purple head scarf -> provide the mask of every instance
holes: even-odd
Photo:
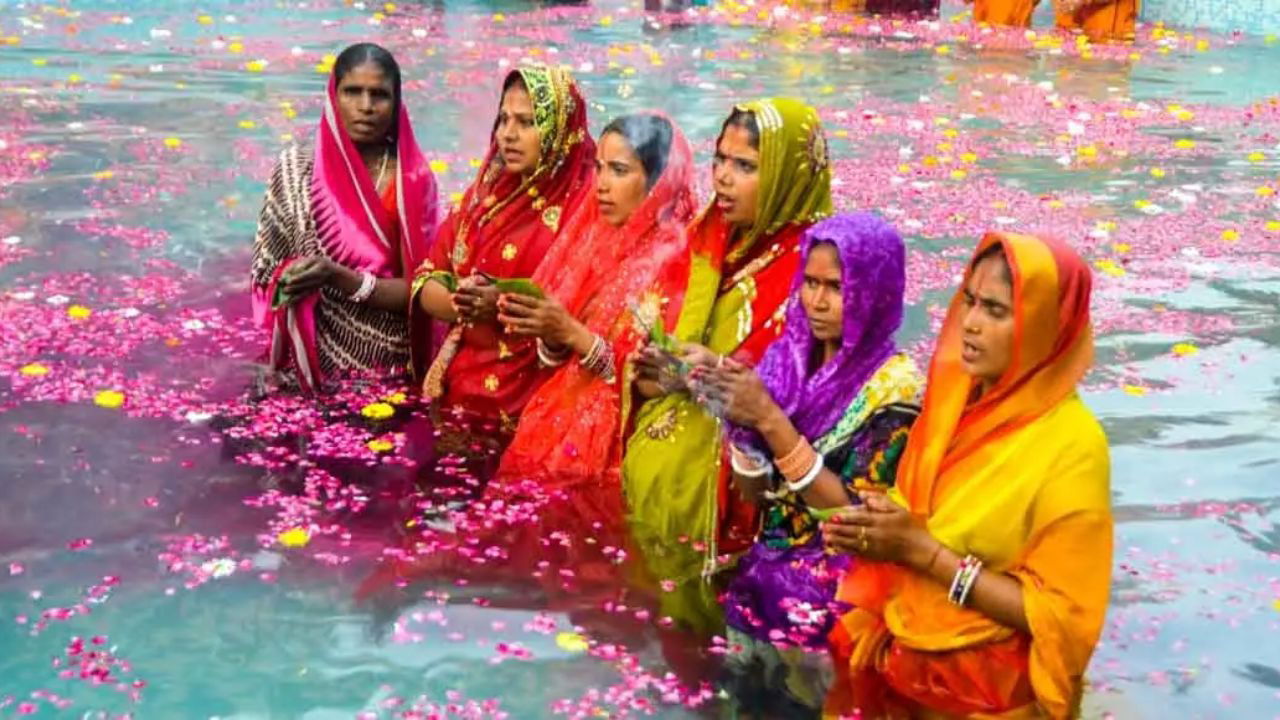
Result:
[[[839,214],[812,226],[803,237],[801,250],[805,259],[793,281],[784,334],[769,347],[756,369],[769,393],[802,435],[812,442],[833,428],[873,373],[896,351],[894,336],[904,318],[905,248],[895,228],[871,213]],[[835,246],[840,260],[843,307],[841,346],[832,359],[811,373],[810,364],[815,342],[800,297],[807,259],[814,246],[825,243]],[[753,429],[733,426],[729,436],[739,447],[764,452],[768,450]]]

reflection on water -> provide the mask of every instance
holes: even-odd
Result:
[[[641,597],[538,614],[531,596],[440,579],[399,588],[397,596],[357,605],[352,595],[402,545],[405,469],[361,449],[365,440],[401,432],[353,420],[374,389],[334,399],[321,413],[353,434],[338,438],[297,402],[240,404],[260,338],[248,327],[245,266],[264,177],[284,136],[310,133],[323,78],[314,65],[348,41],[373,37],[393,47],[406,66],[406,96],[446,194],[462,190],[485,139],[499,68],[533,55],[574,66],[583,82],[595,128],[622,110],[654,106],[674,115],[705,159],[723,113],[736,100],[767,93],[801,94],[821,107],[836,162],[838,205],[878,209],[910,236],[912,289],[906,340],[919,350],[974,235],[990,226],[1039,227],[1069,237],[1096,267],[1100,365],[1086,392],[1113,442],[1113,484],[1119,521],[1113,611],[1091,672],[1090,714],[1123,717],[1259,717],[1275,708],[1280,676],[1273,650],[1280,627],[1280,536],[1275,467],[1280,457],[1280,338],[1276,284],[1279,113],[1270,76],[1280,48],[1255,37],[1142,38],[1136,46],[1084,57],[1074,43],[981,33],[961,25],[823,18],[823,32],[766,8],[774,33],[761,34],[759,9],[744,9],[676,31],[641,33],[638,12],[611,0],[590,8],[400,2],[393,12],[328,1],[285,10],[272,4],[77,3],[75,8],[7,5],[0,33],[0,478],[0,717],[31,701],[46,714],[135,712],[137,717],[316,718],[389,717],[429,703],[457,705],[455,715],[485,716],[495,699],[514,717],[657,711],[678,718],[703,697],[674,689],[708,659],[678,648]],[[82,668],[70,638],[100,636],[116,663],[106,684],[59,676],[50,658]],[[300,516],[332,524],[304,550],[280,548],[273,535]],[[97,391],[124,388],[130,414],[93,405]],[[269,442],[235,437],[228,427],[281,423]],[[395,454],[412,455],[431,439],[409,437]],[[67,312],[78,303],[92,313],[77,320]]]

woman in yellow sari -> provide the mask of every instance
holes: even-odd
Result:
[[[724,355],[753,367],[782,330],[786,299],[800,262],[800,241],[805,229],[831,212],[830,175],[825,138],[816,110],[797,99],[779,98],[740,104],[726,120],[717,143],[713,169],[715,199],[690,227],[689,279],[673,336],[683,343],[682,361],[688,366],[714,364]],[[746,550],[754,538],[754,509],[734,504],[728,488],[728,464],[720,441],[721,423],[694,400],[685,381],[668,376],[664,394],[652,383],[638,383],[639,393],[653,398],[637,410],[635,426],[624,453],[623,478],[630,530],[652,579],[663,584],[660,611],[703,634],[719,630],[723,623],[714,588],[705,580],[714,570],[719,553]],[[652,350],[641,363],[643,377],[654,369]]]
[[[1075,390],[1092,361],[1093,345],[1089,319],[1090,273],[1084,262],[1065,244],[1024,235],[990,233],[982,241],[946,317],[931,366],[924,405],[899,466],[896,488],[888,497],[869,495],[822,527],[828,547],[867,559],[842,579],[838,598],[857,607],[842,618],[830,636],[839,677],[826,706],[831,717],[860,713],[862,718],[1070,718],[1078,714],[1086,668],[1102,628],[1109,595],[1113,526],[1110,504],[1108,445],[1102,429]]]
[[[1119,41],[1132,40],[1135,35],[1136,21],[1139,10],[1139,0],[1055,0],[1056,26],[1065,30],[1080,30],[1094,41]],[[968,0],[974,4],[974,17],[977,22],[1016,27],[1030,27],[1032,17],[1039,0]]]

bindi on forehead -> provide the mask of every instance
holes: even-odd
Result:
[[[1012,288],[1006,273],[1006,269],[1001,259],[993,257],[985,259],[974,268],[967,284],[967,289],[970,294],[982,301],[993,302],[1006,306],[1012,306]]]

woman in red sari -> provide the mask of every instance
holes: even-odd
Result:
[[[478,176],[443,225],[428,258],[418,266],[411,291],[412,367],[426,395],[449,407],[461,406],[514,423],[532,394],[549,373],[539,367],[534,339],[509,333],[496,322],[498,294],[492,279],[533,277],[558,234],[562,224],[587,198],[593,184],[595,147],[587,128],[586,105],[567,70],[531,65],[511,72],[506,78],[488,153]],[[439,350],[431,346],[431,318],[451,324]]]
[[[252,296],[255,319],[271,331],[270,363],[273,370],[291,370],[304,391],[320,388],[325,374],[344,370],[403,369],[409,354],[405,311],[409,289],[407,277],[426,255],[437,228],[436,182],[418,146],[401,95],[400,68],[389,52],[376,45],[364,43],[349,47],[338,56],[329,82],[326,105],[311,149],[292,145],[283,151],[273,171],[256,234],[252,266]]]
[[[572,565],[599,559],[600,549],[621,546],[624,514],[620,474],[623,441],[631,410],[630,379],[624,369],[627,358],[647,341],[655,320],[673,326],[681,307],[689,263],[685,228],[694,213],[692,151],[686,139],[668,118],[651,113],[619,117],[601,133],[598,151],[596,194],[571,221],[533,279],[549,293],[546,300],[511,294],[501,298],[499,319],[514,335],[536,338],[541,364],[556,369],[554,375],[532,395],[486,497],[527,502],[536,535],[560,531],[584,553],[570,552]],[[532,565],[515,557],[522,548],[537,550],[537,542],[509,542],[504,543],[516,566]]]

